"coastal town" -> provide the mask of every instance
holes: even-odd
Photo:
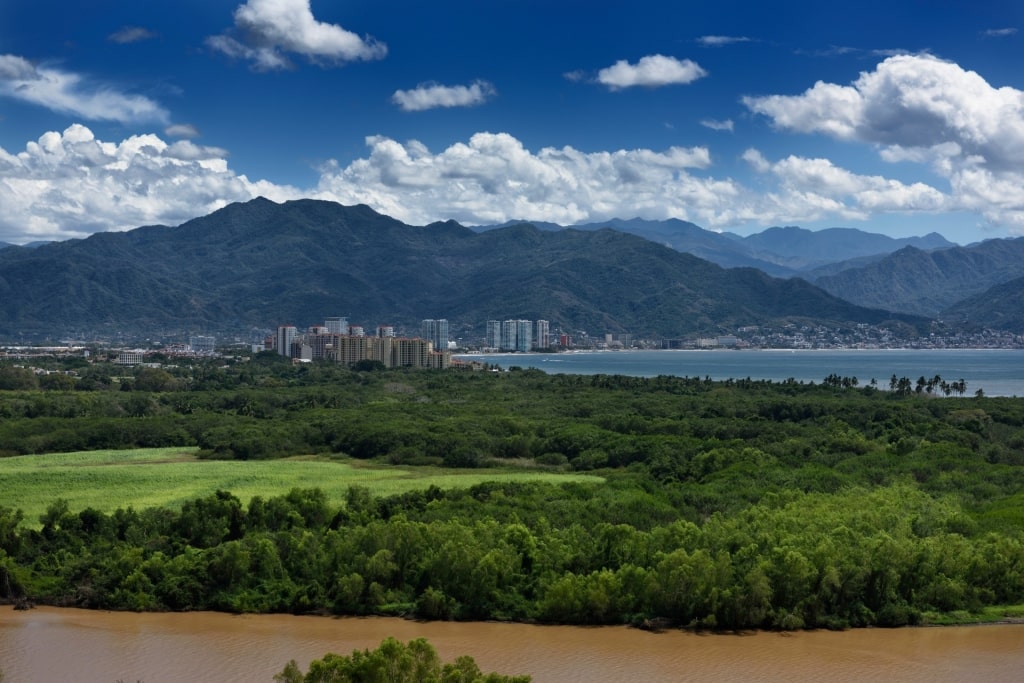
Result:
[[[241,353],[271,352],[290,358],[296,363],[322,361],[353,365],[361,361],[378,362],[384,367],[414,367],[444,369],[460,364],[457,354],[518,353],[555,353],[573,351],[632,350],[727,350],[790,349],[794,350],[951,349],[1024,349],[1024,335],[1003,331],[987,330],[972,332],[937,331],[923,336],[907,336],[885,326],[862,325],[841,327],[819,325],[743,326],[728,334],[666,339],[645,339],[622,333],[589,334],[583,330],[567,331],[544,320],[486,320],[482,336],[477,330],[451,326],[447,319],[424,319],[413,333],[391,325],[378,325],[372,328],[351,324],[343,317],[328,317],[324,322],[301,330],[292,324],[235,335],[189,334],[177,339],[172,335],[143,338],[125,338],[118,335],[87,340],[65,340],[59,343],[0,343],[0,358],[20,360],[42,357],[94,356],[105,354],[124,366],[142,365],[156,358],[237,356]]]

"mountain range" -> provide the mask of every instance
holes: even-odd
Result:
[[[908,245],[927,251],[957,246],[935,232],[922,237],[896,238],[849,228],[832,228],[816,231],[795,227],[774,227],[746,237],[727,232],[720,233],[707,230],[687,221],[672,219],[658,221],[641,219],[613,219],[603,222],[572,225],[571,229],[593,231],[608,228],[639,236],[685,253],[689,253],[727,268],[752,267],[776,277],[804,277],[811,280],[819,272],[825,274],[878,260]],[[548,232],[567,229],[554,223],[531,222],[535,226]],[[528,221],[513,221],[499,225],[474,227],[478,232],[509,226]]]
[[[417,330],[422,318],[448,318],[455,329],[480,330],[488,318],[548,319],[553,327],[599,333],[627,331],[642,336],[668,337],[729,332],[737,326],[794,321],[909,325],[924,329],[927,319],[854,305],[799,278],[779,279],[751,267],[726,268],[660,243],[611,228],[543,230],[525,223],[478,232],[449,221],[416,228],[362,206],[348,207],[312,199],[279,204],[260,198],[228,207],[176,227],[148,226],[121,233],[98,233],[85,239],[0,250],[0,335],[17,335],[122,329],[145,330],[231,330],[320,323],[326,316],[341,315],[366,326],[388,323]]]
[[[575,226],[571,229],[594,230],[607,227],[634,234],[727,267],[753,267],[776,277],[800,277],[839,297],[862,306],[939,319],[954,325],[1024,332],[1024,308],[1011,283],[1024,275],[1024,238],[988,240],[966,246],[955,245],[936,233],[899,239],[849,228],[834,228],[812,231],[796,227],[775,227],[746,237],[709,231],[687,222],[674,219],[659,221],[614,219],[606,222]],[[570,229],[549,223],[536,224],[548,231]],[[492,229],[499,226],[484,226],[475,230]]]

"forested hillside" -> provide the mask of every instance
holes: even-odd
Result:
[[[1024,333],[1024,276],[996,285],[981,293],[960,301],[942,312],[943,320],[962,329],[1003,329],[1019,334]]]
[[[992,287],[1024,276],[1024,238],[985,241],[975,245],[930,251],[907,247],[871,264],[815,279],[815,284],[830,292],[860,305],[932,317],[965,299],[982,293]],[[1019,316],[1019,307],[1001,311],[1008,316]],[[998,316],[989,316],[989,322],[998,323]]]
[[[854,306],[801,280],[777,280],[753,269],[729,270],[638,237],[610,230],[544,232],[525,224],[477,234],[452,222],[419,227],[406,225],[363,206],[346,207],[330,202],[303,200],[279,204],[261,199],[231,206],[174,228],[153,226],[122,233],[100,233],[83,240],[0,251],[0,335],[150,333],[185,329],[228,330],[321,324],[326,316],[346,314],[355,325],[393,324],[417,331],[422,318],[449,318],[453,330],[472,329],[481,337],[486,319],[549,319],[552,329],[627,332],[646,337],[674,337],[693,332],[726,333],[740,326],[792,320],[867,323],[899,320],[926,329],[926,320]]]
[[[345,461],[358,458],[385,467],[506,468],[597,473],[603,483],[485,483],[466,488],[433,487],[384,498],[355,485],[339,500],[310,489],[242,500],[225,490],[167,509],[76,510],[55,500],[38,521],[0,509],[0,596],[98,608],[403,614],[432,619],[506,619],[566,623],[677,624],[708,628],[840,627],[966,620],[992,606],[1024,603],[1024,401],[967,396],[957,380],[891,378],[892,392],[833,375],[814,385],[744,381],[714,382],[697,378],[546,375],[538,371],[478,372],[359,372],[330,366],[294,367],[269,359],[222,368],[206,365],[169,371],[141,370],[114,392],[98,367],[74,390],[0,391],[0,440],[10,453],[156,445],[198,445],[208,458],[273,458],[300,453]]]

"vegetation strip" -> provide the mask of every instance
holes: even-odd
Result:
[[[224,489],[158,508],[136,505],[133,492],[103,491],[127,499],[114,510],[51,501],[36,522],[8,505],[0,510],[0,597],[100,608],[403,615],[434,619],[496,619],[583,624],[628,623],[655,629],[675,625],[714,629],[842,627],[1014,619],[1024,596],[1024,400],[877,390],[833,377],[820,384],[664,377],[566,376],[530,371],[482,373],[355,372],[341,368],[297,367],[261,360],[228,369],[199,366],[154,378],[139,371],[130,390],[107,390],[98,376],[86,392],[9,391],[0,393],[1,441],[12,455],[71,440],[136,447],[171,440],[164,452],[64,456],[63,470],[48,466],[61,459],[31,456],[40,472],[55,471],[67,483],[77,472],[88,485],[95,476],[226,467],[237,479],[247,466],[321,466],[361,476],[367,469],[342,465],[362,460],[376,471],[424,472],[423,479],[346,480],[341,492],[306,486],[247,498]],[[511,464],[537,481],[483,481],[467,486],[436,478],[440,464],[490,480],[494,463]],[[549,479],[560,474],[599,474],[603,483]],[[183,447],[197,448],[194,462],[174,462]],[[11,474],[5,492],[31,479]],[[280,459],[299,453],[321,454],[313,459]],[[392,482],[413,484],[390,493]]]

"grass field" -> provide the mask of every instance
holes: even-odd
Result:
[[[458,470],[435,468],[404,468],[371,465],[363,462],[309,457],[259,461],[213,461],[195,459],[195,449],[179,448],[120,450],[21,456],[0,459],[0,506],[24,510],[26,525],[37,526],[39,517],[55,499],[66,499],[72,512],[90,507],[106,512],[129,506],[139,509],[158,506],[179,506],[185,501],[210,494],[219,489],[231,491],[246,504],[255,494],[265,498],[286,493],[293,488],[321,488],[332,502],[340,502],[351,484],[367,486],[376,495],[389,495],[434,485],[444,488],[468,487],[484,481],[582,481],[600,483],[602,479],[596,476],[501,469]]]

